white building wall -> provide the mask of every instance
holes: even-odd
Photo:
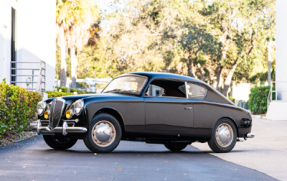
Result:
[[[16,58],[17,62],[38,62],[42,60],[46,62],[46,90],[54,90],[55,74],[56,45],[55,38],[56,34],[55,30],[56,8],[56,0],[22,0],[18,1],[12,0],[7,1],[5,0],[1,0],[0,3],[0,54],[0,78],[6,77],[8,82],[10,82],[10,68],[11,54],[11,6],[16,10]],[[18,63],[16,68],[38,68],[40,64],[30,64]],[[17,70],[17,74],[32,75],[32,70]],[[18,77],[16,81],[26,81],[27,77]],[[26,83],[18,83],[17,85],[27,88]],[[33,73],[38,74],[38,70]],[[38,81],[36,76],[34,81]],[[6,28],[2,25],[5,24]],[[36,87],[35,83],[33,87]]]
[[[277,92],[278,90],[278,100],[280,100],[287,101],[287,70],[286,72],[287,66],[287,18],[287,13],[286,9],[287,5],[287,1],[285,0],[277,0],[276,3],[276,73],[275,77]]]
[[[277,0],[276,3],[276,76],[275,74],[276,87],[278,95],[278,100],[276,101],[272,101],[269,106],[267,111],[266,118],[273,120],[287,120],[287,115],[286,111],[287,105],[287,70],[286,72],[287,66],[287,13],[286,9],[287,5],[287,1],[285,0]]]
[[[11,52],[11,42],[10,44],[11,38],[11,6],[13,3],[6,1],[2,0],[1,2],[0,0],[0,81],[2,82],[3,79],[6,78],[6,82],[10,83],[10,68]]]

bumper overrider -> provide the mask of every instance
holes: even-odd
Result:
[[[41,121],[42,120],[37,120],[37,125],[35,126],[31,126],[33,130],[36,130],[38,135],[42,134],[43,135],[50,135],[61,134],[65,136],[70,133],[74,134],[75,133],[85,133],[87,132],[87,128],[83,127],[69,127],[66,121],[63,122],[63,126],[61,127],[56,127],[52,129],[48,126],[42,126]]]
[[[253,133],[246,133],[248,134],[244,135],[244,138],[237,138],[238,143],[239,142],[243,142],[248,138],[254,138],[255,136],[255,134]]]

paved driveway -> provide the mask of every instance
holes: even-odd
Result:
[[[0,181],[9,180],[75,180],[122,180],[126,181],[135,180],[146,180],[150,181],[169,180],[175,181],[180,180],[266,180],[277,180],[264,173],[220,159],[208,153],[199,150],[189,145],[182,153],[174,153],[169,151],[162,145],[148,145],[144,143],[136,142],[121,142],[119,146],[114,152],[107,154],[99,154],[95,155],[87,149],[81,140],[71,149],[66,151],[57,151],[49,148],[44,142],[42,136],[23,141],[10,147],[0,148]],[[245,149],[240,151],[243,154],[241,159],[249,159],[243,156],[251,151]],[[238,155],[238,150],[231,154]],[[259,150],[252,150],[255,152],[262,152]]]
[[[195,143],[191,145],[205,152],[227,161],[250,168],[260,171],[280,180],[287,180],[287,121],[274,121],[263,119],[253,118],[253,125],[252,132],[256,135],[254,139],[249,139],[245,142],[238,142],[232,152],[223,154],[220,154],[211,152],[207,144]]]

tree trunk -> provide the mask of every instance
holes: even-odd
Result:
[[[191,77],[195,77],[194,70],[193,62],[189,60],[186,60],[187,65],[188,69],[188,75]]]
[[[64,28],[62,27],[60,27],[60,49],[61,59],[61,63],[60,80],[60,86],[62,87],[66,87],[66,72],[67,68],[65,56],[65,47],[66,43],[64,35]]]
[[[232,77],[238,64],[239,59],[244,57],[245,55],[249,55],[252,51],[254,47],[255,41],[255,34],[256,34],[253,30],[252,34],[249,47],[248,47],[246,51],[241,52],[240,56],[238,56],[232,65],[230,71],[229,71],[226,79],[224,85],[223,95],[227,96],[227,95],[228,87],[229,89],[231,83]]]
[[[231,39],[232,35],[230,33],[228,29],[228,26],[224,25],[221,25],[220,29],[223,34],[219,37],[219,39],[222,45],[221,48],[221,50],[217,57],[217,62],[220,62],[220,60],[226,59],[226,56],[231,43]],[[221,66],[219,63],[217,66],[217,80],[216,89],[220,92],[222,92],[223,82],[224,82],[223,77],[223,73],[224,73],[222,64]]]
[[[221,92],[223,81],[222,73],[223,67],[220,65],[218,65],[216,74],[217,76],[217,80],[216,89]]]
[[[73,46],[70,51],[71,59],[71,72],[72,84],[72,88],[76,88],[76,77],[77,79],[76,75],[77,61],[77,59],[75,49]]]
[[[203,81],[204,81],[205,72],[203,68],[199,63],[198,66],[200,70],[201,75],[200,80]]]
[[[232,64],[231,70],[230,70],[224,83],[223,95],[226,96],[227,96],[227,93],[230,86],[233,75],[238,64],[237,63],[233,65]]]

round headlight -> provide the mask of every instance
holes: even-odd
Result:
[[[44,101],[42,101],[38,103],[37,107],[37,111],[38,115],[42,116],[46,107],[46,102]]]
[[[81,111],[83,110],[84,104],[83,100],[81,99],[79,100],[78,100],[74,103],[73,104],[74,109],[75,113],[77,116],[80,115]]]
[[[49,118],[49,112],[51,111],[47,110],[44,112],[44,118],[47,119]]]

